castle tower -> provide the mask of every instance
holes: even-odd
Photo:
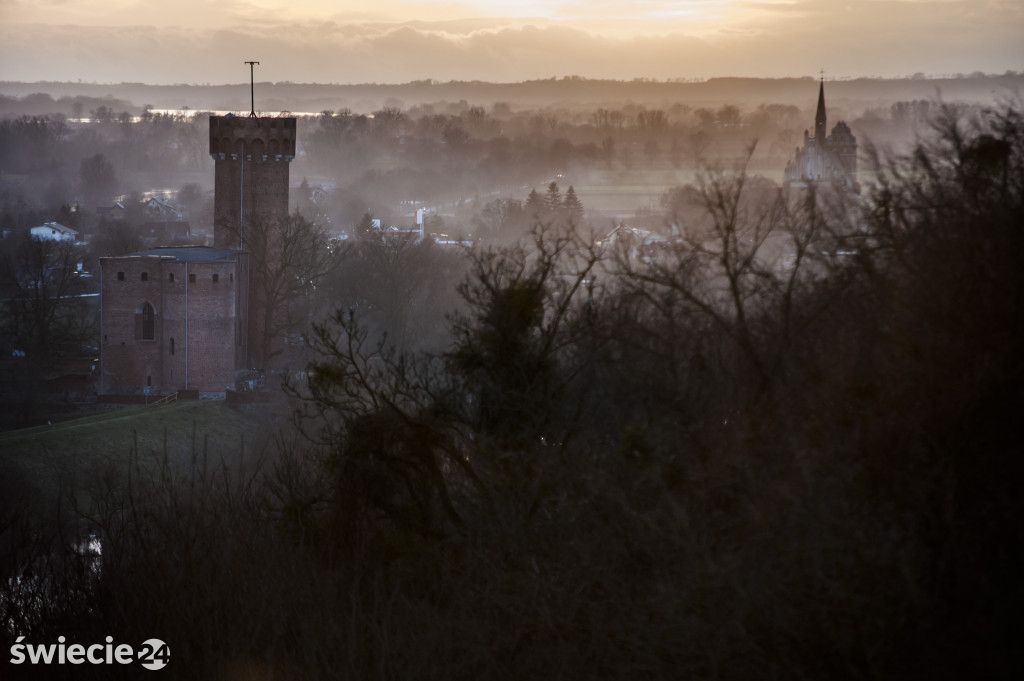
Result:
[[[815,121],[815,132],[814,136],[819,145],[824,145],[826,140],[827,132],[825,98],[824,100],[823,78],[820,84]]]
[[[238,370],[264,365],[260,331],[264,323],[264,270],[279,251],[275,247],[277,228],[289,218],[289,164],[295,156],[296,118],[257,117],[254,108],[249,117],[210,116],[210,155],[215,161],[214,246],[159,247],[127,255],[100,258],[101,300],[100,393],[148,394],[183,390],[217,392],[233,388]]]
[[[215,162],[214,245],[218,248],[235,248],[250,253],[250,268],[245,274],[246,301],[249,308],[245,345],[247,352],[245,367],[261,367],[264,363],[262,337],[265,298],[261,273],[271,266],[267,258],[273,257],[276,228],[289,218],[289,164],[295,157],[296,119],[292,117],[257,117],[254,113],[247,118],[231,115],[210,117],[210,153]]]
[[[288,216],[289,164],[295,157],[296,118],[240,117],[229,114],[225,116],[210,116],[210,155],[215,161],[214,246],[220,248],[246,248],[247,231],[259,223],[284,220]]]

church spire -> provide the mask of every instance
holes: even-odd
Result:
[[[819,94],[815,119],[815,137],[819,144],[824,144],[826,137],[826,112],[824,94],[823,74],[820,84]]]

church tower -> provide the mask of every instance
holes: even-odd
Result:
[[[827,122],[823,83],[823,77],[820,83],[819,94],[815,119],[815,132],[814,136],[819,145],[824,145],[827,137]]]
[[[824,94],[824,80],[820,80],[813,137],[805,130],[803,147],[797,149],[793,160],[788,163],[783,175],[784,186],[806,187],[813,183],[821,183],[844,188],[859,194],[859,185],[857,181],[857,141],[846,122],[841,121],[834,126],[830,136],[827,132],[827,118]]]

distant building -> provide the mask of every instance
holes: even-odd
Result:
[[[653,262],[669,245],[669,241],[664,237],[649,231],[629,226],[621,222],[603,239],[598,241],[596,245],[604,247],[623,248],[629,253],[630,257],[639,259],[645,262]]]
[[[79,235],[78,231],[55,222],[48,222],[41,225],[30,228],[31,238],[39,240],[66,241],[79,241]]]
[[[177,208],[163,199],[156,197],[152,197],[141,202],[142,209],[142,213],[146,220],[150,222],[163,222],[180,221],[184,219],[181,211]]]
[[[857,142],[846,123],[841,121],[834,126],[831,135],[826,136],[827,121],[823,79],[820,84],[813,138],[805,130],[803,147],[796,150],[795,158],[787,164],[784,174],[784,185],[788,187],[805,187],[812,184],[827,185],[859,193],[859,184],[857,180]]]
[[[127,214],[127,210],[122,202],[116,202],[110,206],[101,206],[96,208],[96,213],[101,220],[116,222],[120,222],[126,219]]]

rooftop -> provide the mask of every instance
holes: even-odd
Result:
[[[80,232],[56,222],[47,222],[42,225],[32,227],[32,229],[47,229],[69,235],[77,236]]]
[[[244,252],[239,250],[218,248],[202,246],[177,246],[173,247],[158,247],[137,252],[123,257],[148,256],[156,256],[180,262],[193,263],[205,263],[228,262],[234,261],[237,255]]]

